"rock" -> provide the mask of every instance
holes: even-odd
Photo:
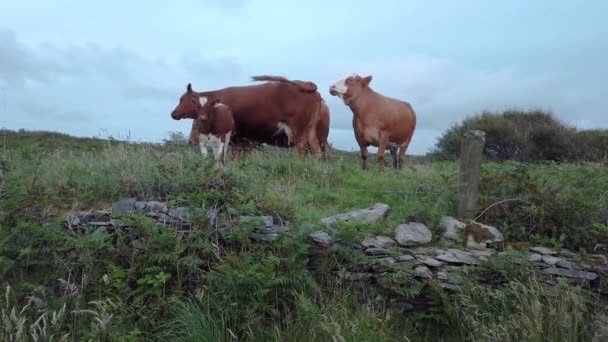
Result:
[[[439,271],[441,272],[437,272],[437,279],[442,280],[448,280],[449,278],[447,273],[445,272],[443,272]]]
[[[546,247],[538,246],[536,247],[534,247],[530,248],[530,251],[533,252],[543,255],[554,255],[558,254],[552,249]]]
[[[191,214],[188,212],[188,208],[182,207],[176,207],[178,208],[173,208],[169,209],[168,214],[169,217],[177,219],[188,222],[190,222],[191,218]]]
[[[543,263],[552,266],[554,265],[562,259],[548,255],[543,255],[542,258]]]
[[[441,283],[440,285],[442,289],[451,290],[455,290],[459,287],[455,285],[450,283]]]
[[[107,211],[97,210],[95,211],[69,212],[66,214],[65,223],[68,228],[74,228],[81,225],[86,224],[90,222],[109,222],[111,219],[111,213]]]
[[[442,235],[442,239],[446,241],[453,242],[462,242],[462,235],[466,224],[460,221],[453,217],[449,216],[444,216],[441,220],[440,224],[445,230],[444,234]]]
[[[447,262],[452,263],[460,264],[477,265],[481,263],[476,259],[469,253],[454,249],[449,249],[442,252],[436,259]]]
[[[272,216],[240,216],[237,221],[240,225],[240,223],[259,222],[258,221],[265,227],[270,227],[274,224],[274,220]]]
[[[575,278],[588,280],[592,281],[598,278],[598,274],[592,272],[588,272],[576,270],[570,270],[562,268],[552,267],[543,270],[545,273],[562,277]]]
[[[543,257],[542,256],[542,255],[535,253],[529,255],[528,260],[530,262],[542,262]]]
[[[351,281],[357,281],[362,280],[369,279],[373,277],[373,274],[369,273],[358,272],[354,272],[346,271],[345,269],[341,269],[338,273],[338,276],[343,279]]]
[[[253,240],[262,241],[271,241],[276,240],[279,236],[279,234],[277,233],[270,233],[266,234],[258,233],[254,233],[250,236]]]
[[[594,323],[594,326],[595,330],[594,335],[592,339],[592,342],[603,342],[608,341],[608,315],[604,314],[598,314]]]
[[[168,207],[166,203],[157,201],[150,201],[146,203],[145,211],[147,212],[156,213],[167,213],[168,211]]]
[[[409,255],[402,255],[396,258],[400,262],[404,262],[416,260],[415,259],[413,256]]]
[[[381,248],[386,248],[396,246],[396,242],[391,238],[386,236],[375,236],[373,237],[369,237],[363,240],[361,244],[363,246],[368,248],[372,247]]]
[[[487,244],[492,243],[501,242],[505,239],[498,229],[492,226],[487,225],[476,222],[470,222],[465,230],[467,241],[467,247],[476,248],[485,248]]]
[[[442,265],[443,265],[443,263],[433,258],[429,257],[421,257],[417,259],[427,266],[434,267],[438,267]]]
[[[380,203],[376,203],[375,205],[369,208],[336,215],[321,219],[321,223],[327,226],[330,226],[340,222],[348,223],[353,222],[358,222],[366,224],[373,224],[386,219],[389,212],[390,208],[387,204]]]
[[[389,255],[389,251],[383,248],[367,248],[365,251],[366,254],[372,256],[385,256]]]
[[[432,241],[432,233],[425,225],[421,223],[413,222],[414,223],[403,224],[399,225],[395,230],[395,238],[399,244],[406,247],[427,244]]]
[[[136,201],[134,207],[135,210],[138,211],[144,211],[146,207],[146,202],[144,201]]]
[[[490,257],[496,254],[497,253],[496,250],[489,248],[485,248],[483,249],[476,249],[468,250],[469,253],[474,256],[479,258],[486,257],[484,258]]]
[[[427,279],[432,279],[433,277],[433,273],[425,266],[419,266],[414,269],[414,275],[420,278]]]
[[[559,267],[568,269],[573,270],[580,270],[586,268],[588,269],[590,267],[585,267],[586,265],[585,266],[576,264],[576,263],[560,259],[554,264]]]
[[[289,231],[289,227],[282,226],[276,225],[270,225],[272,226],[268,226],[256,229],[256,232],[263,234],[275,234],[282,233],[288,231]]]
[[[563,257],[572,259],[576,259],[580,258],[579,254],[575,253],[565,249],[562,249],[559,253],[559,255]]]
[[[112,204],[112,217],[117,218],[134,212],[135,210],[136,198],[126,198]]]
[[[391,257],[385,257],[387,258],[378,259],[384,262],[388,264],[395,264],[397,262],[395,258]]]
[[[318,245],[323,247],[327,247],[331,246],[332,242],[332,240],[331,236],[327,233],[323,231],[315,231],[309,235],[309,239],[310,239]]]

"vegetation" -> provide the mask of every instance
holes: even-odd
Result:
[[[235,226],[233,233],[220,242],[216,231],[201,218],[187,234],[156,227],[152,220],[134,214],[120,220],[132,227],[117,234],[103,228],[69,232],[61,224],[66,211],[108,208],[112,202],[124,197],[166,201],[175,206],[219,209],[225,221],[239,215],[271,215],[300,228],[325,216],[382,202],[392,206],[387,223],[368,226],[351,225],[334,234],[345,242],[359,240],[371,233],[391,234],[394,227],[412,217],[427,222],[437,240],[442,215],[454,215],[457,203],[458,163],[408,158],[401,175],[389,170],[383,175],[361,171],[357,154],[334,153],[327,162],[298,161],[291,151],[267,149],[239,157],[222,170],[201,159],[198,147],[176,144],[132,144],[115,140],[85,139],[46,133],[25,132],[4,134],[0,166],[5,179],[0,181],[0,283],[6,294],[0,298],[0,341],[54,340],[137,341],[147,340],[208,341],[237,340],[262,341],[417,341],[583,340],[590,334],[594,310],[586,295],[572,285],[561,284],[559,297],[530,275],[525,257],[510,251],[502,262],[488,264],[462,276],[465,281],[455,296],[449,296],[436,285],[424,290],[430,311],[416,314],[388,308],[381,292],[348,284],[328,272],[311,270],[305,228],[295,229],[272,243],[252,242],[247,238],[250,228]],[[480,221],[497,226],[510,241],[531,240],[588,252],[608,244],[608,194],[608,175],[601,163],[557,164],[534,164],[485,162],[482,172],[482,209],[505,199],[515,199],[492,207],[481,215]],[[480,287],[481,280],[493,279],[494,287]],[[399,283],[410,276],[406,274],[391,280]],[[412,296],[423,295],[419,288],[410,290]]]
[[[438,140],[434,153],[435,157],[443,159],[454,159],[459,158],[463,134],[469,130],[481,130],[486,132],[486,143],[484,152],[487,158],[498,161],[509,160],[514,160],[530,162],[535,161],[587,161],[604,162],[608,161],[608,130],[585,130],[579,131],[560,122],[551,113],[538,110],[530,111],[507,111],[500,113],[483,112],[467,118],[462,122],[451,127]]]

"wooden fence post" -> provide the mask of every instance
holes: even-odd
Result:
[[[461,218],[471,218],[478,203],[481,163],[483,156],[483,150],[485,143],[485,132],[477,130],[473,130],[465,133],[462,145],[461,154],[460,177],[460,200],[458,213]]]

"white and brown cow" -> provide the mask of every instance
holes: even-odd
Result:
[[[416,115],[410,103],[382,95],[374,91],[369,85],[372,79],[371,75],[364,77],[353,74],[331,85],[329,91],[331,95],[340,97],[353,113],[353,126],[356,139],[361,151],[362,165],[363,170],[368,170],[368,146],[378,146],[377,157],[380,172],[384,172],[384,158],[385,150],[392,145],[398,145],[398,158],[394,164],[395,168],[401,169],[404,157],[416,127]],[[395,159],[395,154],[391,153]]]
[[[232,135],[235,130],[235,124],[232,109],[227,105],[221,102],[221,99],[217,98],[210,100],[193,91],[189,83],[186,90],[180,99],[180,103],[182,110],[193,113],[196,127],[199,134],[198,139],[193,139],[192,132],[189,141],[192,142],[197,140],[203,157],[207,157],[209,147],[211,147],[216,161],[219,161],[222,167],[225,163],[226,152],[229,147]]]

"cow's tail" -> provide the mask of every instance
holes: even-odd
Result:
[[[310,81],[290,80],[282,76],[264,75],[257,76],[253,76],[251,79],[254,81],[263,81],[276,82],[287,83],[291,84],[295,86],[301,90],[307,92],[314,92],[318,89],[316,84]]]

